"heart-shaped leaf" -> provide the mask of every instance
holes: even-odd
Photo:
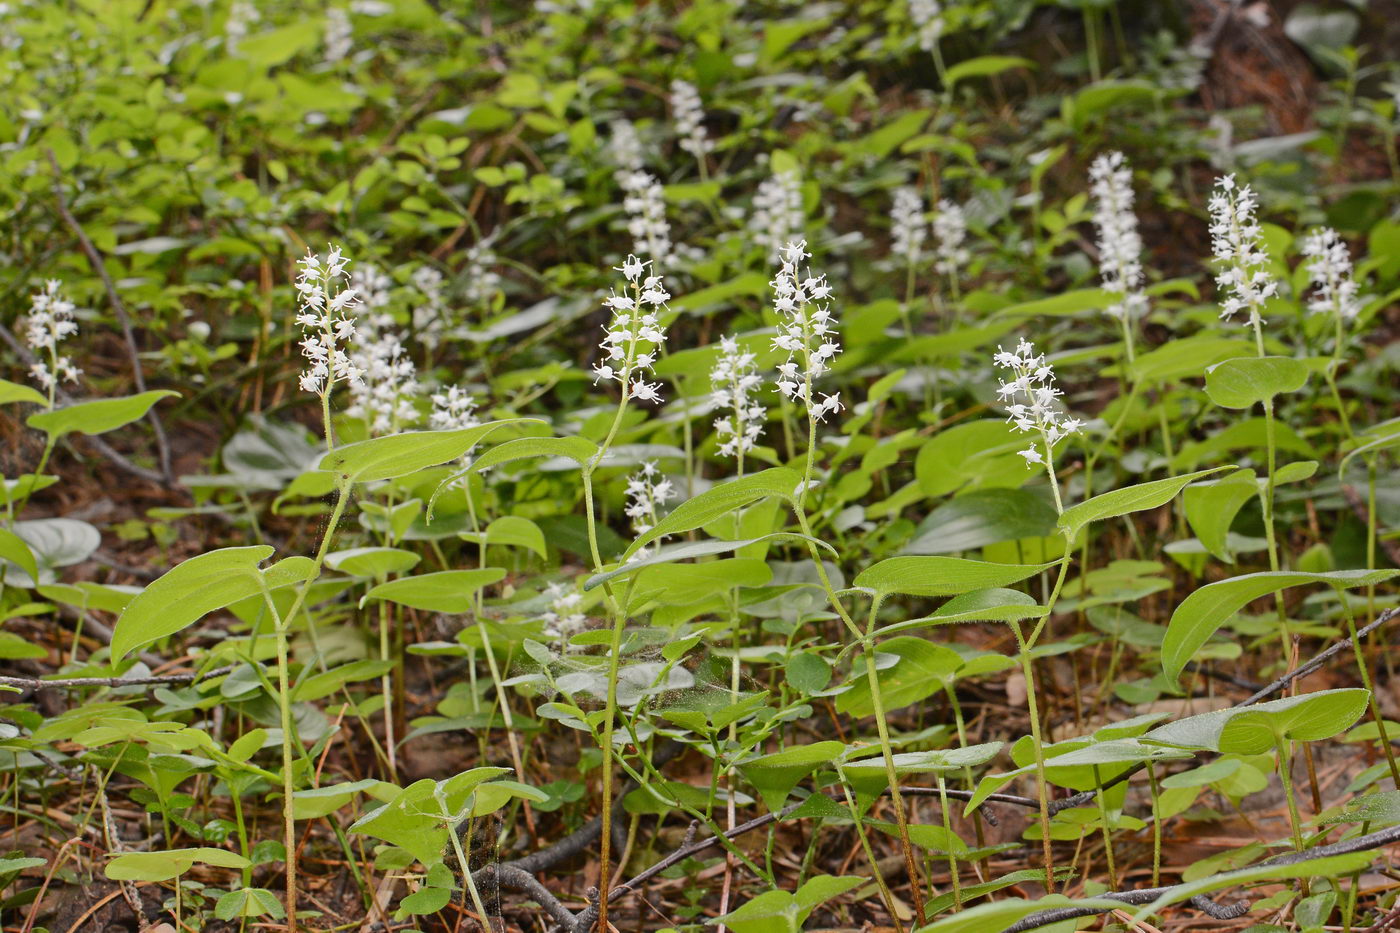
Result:
[[[1298,391],[1306,382],[1310,371],[1303,361],[1288,357],[1266,356],[1237,358],[1217,363],[1207,369],[1205,381],[1207,394],[1215,404],[1228,409],[1245,409],[1279,395]]]
[[[1074,539],[1085,526],[1091,523],[1161,506],[1169,501],[1185,486],[1203,477],[1232,467],[1224,466],[1126,487],[1099,495],[1066,509],[1060,517],[1059,527],[1067,538]]]

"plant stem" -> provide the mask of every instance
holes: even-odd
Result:
[[[946,790],[946,782],[943,773],[939,771],[937,778],[941,812],[943,825],[945,832],[945,841],[948,845],[947,857],[953,891],[956,911],[962,911],[962,896],[959,870],[956,857],[951,842],[954,837],[951,822],[951,818]]]
[[[1302,820],[1297,805],[1291,774],[1291,742],[1282,736],[1276,736],[1276,742],[1279,774],[1285,794],[1289,812],[1291,833],[1295,851],[1302,852],[1304,848],[1304,843],[1301,830]]]
[[[1388,737],[1384,719],[1379,708],[1374,688],[1356,626],[1354,616],[1344,591],[1337,588],[1336,592],[1341,603],[1346,620],[1353,651],[1363,685],[1368,692],[1368,703],[1373,720],[1376,724],[1381,746],[1385,755],[1394,786],[1400,791],[1400,770]]]
[[[1037,775],[1037,796],[1042,837],[1042,845],[1047,893],[1054,893],[1054,870],[1053,851],[1050,827],[1045,758],[1042,746],[1041,729],[1034,677],[1032,659],[1019,621],[1013,621],[1009,624],[1017,640],[1019,658],[1026,685],[1028,711],[1033,742]]]

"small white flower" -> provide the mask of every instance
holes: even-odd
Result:
[[[420,295],[420,302],[412,309],[413,333],[418,342],[432,350],[440,344],[447,331],[445,280],[443,273],[431,265],[423,264],[414,270],[410,278],[411,283]]]
[[[231,55],[237,54],[239,43],[249,35],[251,28],[260,22],[262,17],[258,8],[249,0],[236,0],[230,5],[224,28],[225,35],[224,39],[226,51]]]
[[[965,215],[961,207],[949,200],[943,199],[938,202],[933,221],[933,229],[937,244],[936,254],[938,258],[935,268],[940,273],[955,277],[970,258],[970,253],[964,245],[967,233],[967,225]]]
[[[721,352],[711,371],[711,406],[716,410],[728,410],[724,416],[715,419],[713,423],[719,441],[720,456],[741,456],[754,448],[762,433],[767,414],[765,408],[754,400],[753,394],[761,385],[753,353],[742,350],[734,337],[726,336],[721,339]]]
[[[910,18],[917,30],[919,45],[925,52],[932,52],[945,29],[945,23],[942,15],[943,7],[939,0],[908,0],[908,7]]]
[[[650,531],[659,519],[658,508],[675,496],[674,484],[661,475],[654,461],[643,462],[637,472],[628,477],[625,493],[627,498],[625,512],[632,521],[634,532],[640,535]]]
[[[1257,197],[1249,186],[1238,187],[1232,174],[1217,179],[1217,186],[1209,201],[1211,220],[1210,230],[1215,257],[1222,267],[1215,280],[1223,296],[1221,317],[1227,319],[1242,311],[1249,313],[1249,323],[1256,326],[1263,323],[1260,313],[1263,303],[1277,292],[1277,283],[1267,268],[1268,258],[1264,250],[1262,229],[1255,217]]]
[[[628,120],[614,120],[610,125],[611,130],[609,151],[612,161],[618,168],[616,176],[620,184],[625,176],[645,170],[645,159],[642,144],[634,124]]]
[[[350,385],[352,404],[345,410],[351,416],[367,421],[371,435],[382,435],[396,433],[419,419],[415,402],[422,391],[416,377],[416,367],[395,333],[386,332],[369,342],[362,343],[351,359],[363,375],[361,381]]]
[[[654,264],[659,268],[669,267],[673,246],[670,236],[670,226],[667,219],[663,188],[658,180],[647,172],[638,170],[629,174],[621,181],[625,194],[623,206],[629,217],[627,226],[637,252],[651,257]]]
[[[910,265],[916,265],[921,258],[922,248],[928,233],[927,220],[924,202],[918,190],[911,186],[902,186],[894,190],[891,214],[891,254]]]
[[[550,597],[550,609],[541,616],[546,625],[546,634],[556,638],[566,639],[576,633],[583,630],[587,622],[587,616],[579,610],[582,603],[582,595],[558,583],[551,583],[545,588],[544,595]]]
[[[326,61],[332,63],[344,60],[353,51],[353,28],[347,11],[341,7],[334,6],[327,9],[324,39]]]
[[[475,244],[466,251],[463,278],[465,282],[463,297],[470,305],[481,307],[489,306],[501,289],[502,277],[493,269],[500,262],[493,248],[493,238],[486,238]]]
[[[647,263],[630,254],[617,270],[622,272],[633,295],[611,293],[602,303],[613,312],[599,347],[604,351],[604,359],[593,367],[595,381],[615,381],[622,385],[625,397],[657,402],[661,400],[660,383],[647,382],[643,376],[653,368],[657,349],[666,339],[657,313],[664,310],[671,295],[665,290],[662,276],[645,274]]]
[[[1354,279],[1352,262],[1348,248],[1336,231],[1330,228],[1321,228],[1303,240],[1302,251],[1308,261],[1307,268],[1316,295],[1307,303],[1310,313],[1331,313],[1347,324],[1361,312],[1362,300],[1359,296],[1359,287]]]
[[[680,148],[700,159],[713,149],[713,143],[709,140],[704,125],[704,113],[701,99],[695,86],[681,79],[674,79],[671,84],[671,106]]]
[[[1010,371],[997,391],[1008,413],[1008,419],[1018,431],[1040,433],[1044,447],[1043,451],[1033,445],[1019,453],[1030,464],[1045,464],[1055,445],[1066,436],[1080,432],[1084,422],[1067,416],[1058,403],[1062,393],[1054,385],[1054,373],[1043,355],[1036,355],[1032,343],[1022,339],[1013,352],[999,348],[994,358],[996,366]]]
[[[1095,198],[1094,222],[1098,232],[1099,264],[1105,290],[1118,298],[1106,311],[1116,318],[1133,321],[1146,310],[1147,298],[1142,294],[1143,274],[1140,259],[1143,246],[1134,209],[1134,194],[1131,183],[1131,172],[1122,153],[1114,151],[1095,158],[1090,168],[1091,192]]]
[[[348,264],[339,247],[332,247],[324,260],[310,252],[298,262],[301,270],[294,284],[299,296],[297,323],[302,326],[305,336],[300,343],[303,355],[310,364],[300,377],[299,384],[303,390],[323,395],[328,394],[338,380],[355,386],[363,381],[363,371],[346,352],[345,346],[356,334],[355,314],[362,303],[346,272]]]
[[[41,291],[31,295],[29,312],[25,321],[25,340],[29,347],[39,353],[40,357],[30,368],[31,377],[52,395],[60,381],[76,382],[82,371],[66,356],[60,353],[58,348],[60,343],[78,332],[78,325],[73,319],[74,304],[61,295],[61,283],[56,280],[48,280]]]
[[[753,237],[771,259],[778,258],[782,248],[794,239],[801,236],[805,220],[800,180],[796,172],[788,171],[773,175],[760,184],[753,198],[751,215],[748,226]]]
[[[774,306],[780,321],[772,346],[789,352],[788,359],[778,367],[777,388],[785,397],[803,403],[810,417],[820,422],[842,408],[838,395],[828,395],[819,402],[812,394],[812,387],[819,378],[830,370],[830,363],[841,349],[833,338],[838,325],[824,301],[832,294],[824,276],[809,276],[799,281],[799,264],[808,257],[805,240],[785,245],[780,251],[781,266],[771,284],[774,294]]]

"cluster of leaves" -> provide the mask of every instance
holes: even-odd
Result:
[[[1395,103],[1354,41],[1356,17],[1301,8],[1284,24],[1327,82],[1314,133],[1266,139],[1260,112],[1204,113],[1205,69],[1168,7],[1130,23],[1114,3],[743,3],[482,3],[464,13],[415,0],[360,0],[313,13],[266,3],[0,3],[0,188],[3,337],[15,368],[0,390],[7,435],[0,542],[0,656],[11,668],[0,745],[16,828],[0,861],[1,911],[57,925],[52,892],[100,871],[142,919],[167,911],[177,924],[403,922],[449,929],[529,899],[557,923],[585,933],[656,875],[683,881],[666,907],[676,927],[795,932],[814,916],[939,931],[1025,928],[1113,911],[1161,916],[1227,887],[1274,884],[1254,906],[1306,930],[1362,927],[1394,906],[1357,880],[1400,823],[1400,783],[1380,668],[1358,622],[1388,639],[1400,482],[1392,303],[1400,292]],[[322,379],[316,395],[298,390],[298,259],[332,241],[350,258],[358,328],[348,343],[371,388]],[[1261,269],[1276,285],[1251,309],[1254,331],[1219,318],[1203,196],[1211,174],[1230,171],[1261,194]],[[1088,166],[1108,149],[1127,153],[1147,244],[1142,316],[1111,316],[1127,295],[1098,284]],[[994,368],[1000,347],[1033,335],[1062,380],[1055,401],[1086,416],[1028,452]],[[1324,223],[1358,245],[1355,309],[1313,315],[1307,233]],[[47,278],[75,300],[74,379],[24,330]],[[1223,823],[1228,803],[1257,838],[1216,856],[1177,865],[1167,828]],[[1367,754],[1323,800],[1313,761],[1341,742]],[[1349,640],[1357,663],[1335,665],[1330,689],[1305,689],[1300,662]],[[755,377],[723,430],[719,363]],[[139,483],[106,528],[90,504]],[[568,886],[571,860],[587,859],[602,893]],[[323,864],[341,865],[349,902],[334,905]],[[462,749],[440,768],[420,763],[448,737]],[[1275,822],[1256,811],[1279,786],[1288,812]],[[1295,757],[1306,760],[1311,813],[1295,793]],[[896,190],[911,186],[914,215],[889,217]],[[1132,891],[1127,862],[1150,865],[1151,888]],[[793,318],[791,286],[826,305]],[[1051,31],[1083,51],[1057,52],[1034,37]]]

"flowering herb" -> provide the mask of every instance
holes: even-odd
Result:
[[[28,346],[41,355],[30,367],[30,374],[48,394],[48,407],[52,408],[55,403],[57,388],[59,381],[77,382],[82,372],[69,357],[59,352],[59,343],[78,333],[78,325],[73,319],[74,305],[62,295],[60,282],[48,279],[40,291],[31,296],[30,309],[25,322],[25,339]]]
[[[644,375],[652,371],[658,349],[666,338],[659,324],[658,309],[663,309],[670,296],[664,289],[662,275],[642,276],[648,264],[630,254],[618,271],[622,272],[632,294],[609,294],[603,304],[613,312],[600,347],[606,352],[603,361],[594,366],[595,382],[606,380],[617,381],[623,388],[623,402],[629,399],[657,402],[661,400],[659,383],[647,382]]]
[[[1140,257],[1143,247],[1134,206],[1131,171],[1122,153],[1117,151],[1098,156],[1090,167],[1091,192],[1095,200],[1094,215],[1100,271],[1104,289],[1115,297],[1106,312],[1119,321],[1125,337],[1125,351],[1129,364],[1134,360],[1134,323],[1147,309],[1147,297],[1142,293],[1143,273]]]
[[[1039,446],[1033,443],[1019,453],[1028,463],[1044,465],[1050,480],[1058,512],[1063,510],[1057,479],[1053,467],[1054,446],[1067,436],[1080,432],[1084,422],[1066,415],[1059,403],[1062,392],[1055,385],[1055,376],[1044,355],[1037,355],[1032,344],[1022,339],[1013,351],[999,350],[994,359],[995,365],[1009,371],[998,390],[998,396],[1008,411],[1008,419],[1018,431],[1038,434]]]
[[[1247,312],[1249,324],[1254,328],[1259,355],[1264,356],[1261,310],[1264,302],[1277,293],[1277,283],[1267,267],[1268,257],[1264,250],[1261,227],[1256,219],[1257,197],[1249,186],[1238,186],[1232,174],[1219,178],[1208,204],[1211,219],[1210,230],[1215,258],[1221,267],[1215,280],[1223,296],[1221,317],[1226,320],[1243,311]]]

